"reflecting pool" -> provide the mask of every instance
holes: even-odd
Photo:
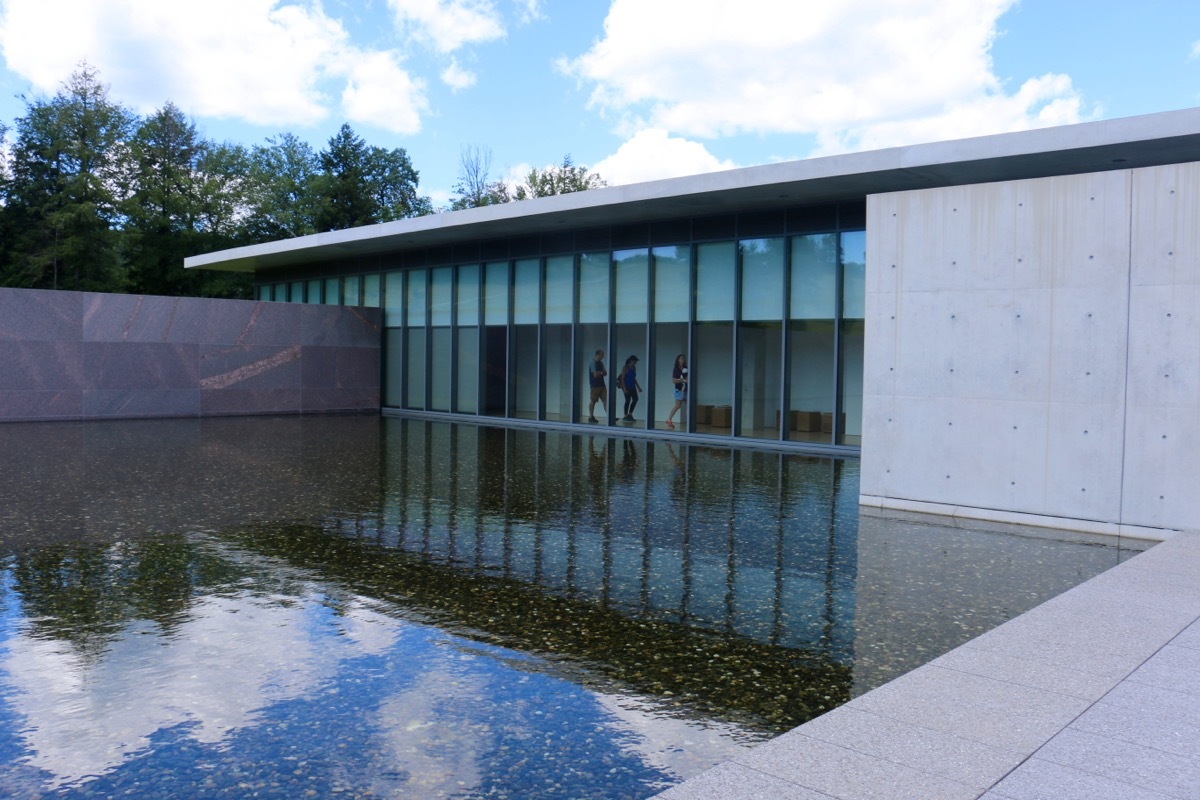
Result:
[[[378,417],[288,417],[0,425],[0,796],[7,798],[645,798],[878,685],[1114,565],[1138,550],[1060,533],[959,528],[911,518],[859,513],[857,461]]]

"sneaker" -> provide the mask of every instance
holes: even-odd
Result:
[[[634,422],[636,421],[634,417],[632,416],[626,416],[622,419],[627,422]]]
[[[599,421],[593,416],[588,418],[588,422],[591,423],[596,423]]]

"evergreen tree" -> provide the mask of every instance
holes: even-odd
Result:
[[[317,226],[314,182],[320,173],[320,163],[317,155],[310,145],[291,133],[285,133],[267,140],[267,144],[255,147],[250,154],[250,215],[246,221],[248,235],[259,242],[300,236],[317,232]]]
[[[99,82],[97,72],[84,63],[50,100],[27,101],[27,115],[17,121],[6,210],[13,237],[2,280],[5,285],[86,290],[119,290],[123,283],[118,232],[122,188],[128,186],[126,153],[134,115],[108,98],[108,87]]]
[[[133,137],[131,149],[133,185],[127,201],[124,245],[130,290],[141,293],[171,295],[194,294],[197,275],[183,270],[183,258],[199,251],[197,182],[200,164],[208,144],[198,136],[195,126],[175,105],[169,103],[159,111],[143,121]]]

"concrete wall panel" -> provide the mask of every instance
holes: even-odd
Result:
[[[0,421],[13,420],[180,416],[379,410],[381,310],[375,309],[184,298],[0,289]]]
[[[883,219],[884,233],[869,238],[867,361],[861,487],[865,502],[884,505],[931,504],[950,513],[1028,515],[1086,528],[1096,523],[1175,528],[1200,528],[1200,496],[1191,485],[1200,470],[1200,164],[1183,165],[901,193],[868,198],[868,227]]]

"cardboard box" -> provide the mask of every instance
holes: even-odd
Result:
[[[696,420],[697,424],[708,425],[712,423],[712,417],[713,405],[708,405],[698,404],[696,407]]]
[[[711,413],[712,419],[711,423],[713,427],[724,428],[730,428],[732,423],[732,406],[725,405],[725,406],[714,406]]]
[[[833,433],[833,416],[832,412],[823,412],[821,415],[821,433]],[[840,421],[842,430],[845,431],[845,422],[846,416],[844,412],[840,416]]]
[[[822,422],[821,413],[814,411],[793,411],[791,421],[791,430],[798,432],[816,432],[821,430]]]

